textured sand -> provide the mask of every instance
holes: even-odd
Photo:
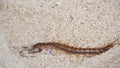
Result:
[[[113,41],[117,38],[120,38],[120,1],[118,0],[50,0],[0,0],[0,68],[120,68],[120,48],[119,44],[118,44],[104,54],[94,56],[90,58],[83,55],[79,55],[79,57],[73,54],[67,54],[63,52],[59,52],[55,49],[51,50],[47,49],[43,52],[41,53],[35,54],[35,57],[22,57],[18,54],[21,50],[22,46],[30,46],[36,43],[41,42],[57,42],[69,44],[70,46],[83,47],[95,47],[104,46],[104,44],[108,44],[108,42]]]

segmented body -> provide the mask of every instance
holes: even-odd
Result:
[[[76,54],[99,54],[103,53],[107,51],[111,48],[113,47],[114,43],[114,42],[118,41],[116,40],[112,42],[107,45],[108,46],[94,48],[79,48],[67,45],[68,44],[63,44],[54,42],[40,43],[38,43],[32,46],[34,47],[31,48],[36,48],[41,49],[42,46],[54,46],[52,47],[58,48],[65,51]]]

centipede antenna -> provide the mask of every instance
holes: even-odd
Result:
[[[119,40],[118,38],[112,42],[110,43],[112,44]]]
[[[110,48],[114,46],[114,45],[118,43],[114,43],[120,39],[117,39],[115,40],[114,41],[109,43],[107,47],[111,47]]]

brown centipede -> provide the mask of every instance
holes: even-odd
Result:
[[[32,46],[33,49],[37,49],[36,48],[41,50],[42,52],[41,47],[44,46],[54,46],[52,47],[58,48],[67,52],[73,53],[76,54],[94,54],[92,55],[96,54],[100,54],[103,53],[107,51],[114,46],[114,44],[118,39],[114,41],[109,43],[107,46],[94,48],[79,48],[67,45],[68,44],[65,44],[53,42],[39,43],[36,44]]]

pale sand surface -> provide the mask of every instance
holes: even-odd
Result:
[[[79,57],[73,54],[67,54],[64,52],[59,52],[56,50],[45,49],[42,53],[38,53],[34,55],[36,57],[22,57],[18,54],[21,50],[22,46],[30,46],[36,43],[41,42],[57,42],[69,44],[70,46],[83,47],[93,47],[106,46],[103,44],[108,44],[108,42],[113,41],[117,38],[120,38],[120,1],[118,0],[0,0],[0,68],[120,68],[120,48],[119,44],[118,44],[105,53],[101,54],[102,55],[97,55],[90,58],[83,55],[79,55]]]

